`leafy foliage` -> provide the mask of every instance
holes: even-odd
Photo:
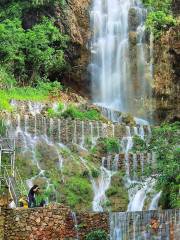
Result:
[[[148,29],[154,33],[155,37],[159,37],[163,31],[167,29],[172,26],[176,25],[177,22],[176,21],[172,15],[171,10],[172,0],[163,0],[165,1],[157,0],[143,0],[144,5],[149,9],[149,13],[146,21],[146,25]]]
[[[86,236],[86,240],[102,240],[103,239],[104,240],[108,240],[108,236],[106,232],[103,230],[96,230],[98,231],[94,231],[90,233]]]
[[[156,37],[160,36],[161,32],[164,30],[168,29],[172,26],[176,25],[176,21],[173,17],[173,16],[162,11],[155,11],[157,12],[153,12],[149,13],[148,18],[147,16],[146,24],[147,28],[154,32],[154,33]]]
[[[60,102],[56,111],[53,109],[48,109],[48,115],[51,117],[59,117],[70,118],[74,120],[76,119],[83,120],[97,120],[97,121],[102,119],[102,117],[100,113],[96,110],[92,109],[88,110],[82,110],[76,106],[71,104],[66,108],[68,109],[64,109],[64,105],[61,103]]]
[[[0,49],[1,63],[4,67],[9,72],[10,78],[15,79],[20,83],[20,82],[25,84],[30,83],[36,83],[40,78],[45,79],[49,76],[50,72],[55,71],[60,71],[63,69],[65,62],[63,49],[65,49],[68,38],[60,33],[60,31],[54,26],[52,21],[46,18],[43,19],[41,23],[37,24],[31,29],[26,31],[22,27],[22,21],[16,18],[12,20],[4,20],[0,25]]]
[[[163,191],[161,205],[162,203],[163,208],[172,208],[180,206],[179,198],[180,176],[179,170],[180,148],[179,149],[180,142],[180,122],[170,124],[164,124],[160,127],[153,128],[152,135],[150,142],[146,144],[138,139],[138,137],[133,139],[135,143],[134,146],[134,151],[142,150],[143,149],[146,151],[153,152],[156,154],[157,164],[155,175],[157,179],[157,188]],[[154,169],[153,171],[150,167],[147,172],[148,176],[154,174]]]
[[[167,13],[169,13],[169,12],[171,8],[172,0],[162,0],[164,1],[160,0],[145,0],[141,1],[143,2],[145,6],[150,8],[153,9],[157,10],[157,11],[161,10]]]
[[[49,78],[52,81],[56,80],[54,76],[61,74],[65,66],[64,52],[67,46],[68,38],[67,36],[62,34],[58,28],[54,24],[54,20],[51,18],[43,17],[40,13],[37,22],[32,28],[27,30],[23,28],[24,24],[23,23],[26,12],[32,11],[34,7],[38,7],[40,12],[44,6],[55,4],[63,4],[64,0],[33,0],[29,1],[25,0],[8,0],[0,2],[0,64],[0,88],[6,88],[13,87],[17,85],[22,86],[28,86],[26,85],[36,86],[39,81],[47,82]]]
[[[77,107],[73,105],[69,105],[69,106],[66,110],[62,115],[63,115],[63,117],[67,118],[69,117],[73,119],[88,120],[100,120],[101,116],[101,114],[97,111],[93,109],[92,110],[82,111]]]
[[[65,188],[64,192],[66,196],[67,202],[69,206],[74,208],[77,204],[84,202],[85,203],[89,201],[89,198],[91,198],[91,186],[87,178],[76,176],[69,178]]]
[[[11,111],[13,110],[12,106],[10,105],[10,101],[11,99],[20,100],[26,100],[39,101],[43,101],[47,99],[50,93],[52,95],[58,91],[61,90],[62,86],[57,82],[50,82],[48,83],[38,84],[36,88],[29,87],[25,87],[23,88],[17,87],[6,89],[0,89],[0,110],[4,110]]]
[[[104,138],[100,140],[100,144],[104,152],[109,153],[119,153],[119,143],[117,139],[112,137],[107,137],[109,138]]]

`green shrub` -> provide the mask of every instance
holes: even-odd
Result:
[[[133,146],[132,151],[134,152],[138,152],[136,151],[142,152],[147,151],[147,149],[146,142],[139,136],[135,135],[133,138]]]
[[[153,32],[155,37],[159,37],[163,31],[168,29],[168,28],[177,24],[176,19],[173,18],[171,10],[172,2],[172,0],[143,0],[144,5],[149,9],[148,14],[146,22],[146,26],[148,30]]]
[[[82,120],[83,118],[83,114],[77,107],[73,105],[69,105],[67,109],[63,112],[62,116],[65,118],[79,119]]]
[[[0,22],[0,44],[1,64],[10,76],[14,76],[14,77],[19,84],[34,84],[41,79],[47,79],[52,73],[62,71],[65,66],[64,51],[67,46],[68,37],[62,34],[61,33],[58,28],[54,26],[54,21],[47,18],[43,18],[41,22],[33,26],[32,29],[25,30],[22,26],[22,22],[20,18],[15,18],[11,19],[6,19]],[[55,89],[55,86],[52,88]]]
[[[53,118],[58,116],[58,114],[53,110],[55,109],[50,108],[48,110],[47,108],[47,113],[50,118]]]
[[[160,10],[166,13],[169,13],[170,9],[171,11],[172,0],[162,0],[164,1],[160,0],[144,0],[142,1],[145,6],[146,7],[150,9],[152,9],[158,11]]]
[[[60,102],[59,102],[57,107],[57,111],[60,112],[62,112],[64,109],[64,104]]]
[[[47,5],[51,5],[55,3],[58,3],[63,6],[65,4],[65,0],[31,0],[32,4],[32,6],[36,7],[40,7],[45,5],[49,6]]]
[[[117,194],[118,192],[117,187],[113,186],[111,186],[106,192],[107,197],[113,196]]]
[[[108,234],[103,230],[96,230],[98,231],[94,231],[90,233],[86,236],[86,240],[108,240]]]
[[[162,11],[157,11],[155,12],[150,12],[148,16],[146,21],[146,25],[149,30],[153,31],[156,37],[160,36],[161,32],[168,29],[172,26],[176,25],[176,21],[173,17],[173,16]]]
[[[62,116],[65,118],[77,119],[84,120],[101,120],[101,114],[97,111],[93,109],[94,110],[89,110],[85,111],[85,110],[83,111],[81,110],[77,107],[73,105],[69,105],[67,109],[62,113]]]
[[[151,138],[147,144],[145,149],[150,152],[154,152],[156,155],[156,167],[155,169],[151,167],[146,168],[146,172],[147,176],[154,176],[156,179],[156,187],[158,191],[162,191],[162,197],[161,202],[163,208],[176,208],[180,207],[179,194],[180,177],[179,170],[180,148],[179,149],[180,143],[180,121],[172,124],[163,124],[159,127],[154,127],[152,130],[152,134]],[[140,142],[140,139],[135,139],[135,151],[143,151],[145,144]]]
[[[80,176],[74,176],[70,178],[69,178],[66,184],[64,191],[65,197],[66,195],[67,203],[68,203],[70,207],[74,207],[79,203],[87,203],[91,201],[92,195],[92,190],[91,185],[88,180],[88,179],[85,178]]]
[[[54,96],[56,96],[59,92],[63,90],[63,88],[60,82],[55,81],[53,82],[44,82],[40,81],[39,83],[38,81],[37,89],[38,89],[43,92],[47,93],[51,93]]]
[[[119,148],[120,148],[119,144],[118,139],[111,137],[107,138],[104,138],[100,140],[100,144],[104,152],[109,153],[119,153]]]
[[[100,172],[96,169],[92,169],[91,173],[93,178],[98,178],[100,174]]]
[[[0,68],[0,86],[1,90],[3,88],[9,88],[13,87],[16,83],[16,81],[14,77],[13,75],[12,77],[11,73],[8,73],[8,72],[5,68],[1,67]]]

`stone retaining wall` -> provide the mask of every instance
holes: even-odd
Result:
[[[109,230],[108,221],[108,215],[105,213],[100,214],[92,213],[86,213],[78,214],[76,219],[76,215],[71,212],[68,208],[61,207],[52,209],[48,208],[22,209],[13,210],[9,209],[4,211],[5,215],[6,215],[4,229],[4,239],[1,240],[55,240],[76,239],[78,234],[80,239],[84,239],[85,235],[90,232],[97,229],[104,229],[107,233]],[[79,229],[77,232],[76,224],[78,222]],[[1,215],[0,219],[4,217]]]
[[[0,240],[72,240],[78,239],[83,240],[88,233],[97,230],[104,230],[113,236],[115,230],[119,230],[129,238],[126,239],[131,240],[141,236],[144,240],[144,234],[148,231],[156,238],[147,238],[150,239],[157,239],[180,240],[180,210],[151,211],[140,212],[102,213],[94,213],[90,212],[78,213],[76,214],[72,212],[67,208],[63,206],[55,206],[51,208],[18,209],[14,210],[10,209],[5,209],[0,212]],[[153,219],[157,220],[157,229],[153,230],[153,228],[147,229],[147,226],[150,226]]]

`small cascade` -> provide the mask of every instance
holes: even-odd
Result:
[[[29,111],[31,115],[36,116],[38,114],[40,114],[44,106],[45,105],[41,103],[31,102],[29,100],[28,105],[28,109],[29,107],[28,111]]]
[[[131,181],[131,185],[129,191],[129,199],[130,201],[128,207],[128,211],[132,212],[135,211],[142,211],[144,206],[145,201],[147,197],[147,194],[151,192],[155,184],[155,182],[151,179],[147,178],[149,179],[144,180],[143,182]]]
[[[32,120],[32,116],[27,114],[23,116],[17,114],[14,116],[10,116],[7,122],[8,126],[8,131],[7,133],[8,137],[16,138],[17,146],[21,153],[23,157],[28,158],[36,168],[38,173],[31,178],[26,181],[28,187],[31,188],[37,179],[42,179],[46,186],[46,192],[50,189],[54,189],[53,185],[51,184],[50,179],[46,177],[46,170],[42,168],[42,163],[38,161],[37,151],[37,147],[39,144],[43,144],[43,146],[51,147],[56,155],[57,157],[57,167],[61,170],[63,166],[63,158],[60,152],[61,146],[54,144],[53,139],[54,122],[51,118],[49,125],[49,136],[47,129],[47,123],[45,118],[43,118],[39,121],[38,115],[33,114],[33,124],[31,125]],[[39,124],[41,121],[42,127],[43,125],[43,130],[40,135]],[[31,129],[33,125],[33,130]]]
[[[160,193],[155,194],[150,204],[149,210],[157,210],[158,208],[159,199],[160,199],[162,192],[158,192]]]
[[[142,125],[139,127],[139,131],[138,135],[144,140],[145,135],[144,128]]]
[[[172,237],[171,227],[173,226],[174,235],[174,239],[179,239],[179,229],[180,219],[179,210],[167,210],[163,211],[149,211],[125,213],[126,212],[112,213],[110,215],[110,240],[124,240],[129,239],[127,240],[143,239],[141,240],[150,239],[148,240],[155,239],[165,239],[170,240]],[[158,226],[155,232],[151,227],[152,221],[156,221]]]
[[[62,120],[58,119],[58,132],[59,142],[61,142],[61,121]]]
[[[85,141],[85,132],[84,125],[84,121],[82,121],[81,124],[82,124],[81,129],[82,129],[81,136],[81,144],[80,142],[81,147],[84,147]]]
[[[101,111],[102,115],[114,123],[122,123],[122,119],[121,112],[117,111],[119,110],[114,110],[109,108],[105,106],[99,105],[101,106],[97,105],[98,107]]]
[[[119,154],[116,154],[114,158],[112,170],[115,172],[119,171],[118,170],[118,166],[119,160],[120,157]]]
[[[74,127],[73,140],[72,142],[75,144],[77,144],[77,123],[75,119],[74,121]]]
[[[99,177],[98,177],[97,181],[94,182],[93,187],[94,192],[93,207],[93,211],[98,212],[103,212],[103,204],[105,204],[107,199],[105,194],[108,189],[109,189],[111,182],[111,178],[113,174],[112,172],[103,167],[103,162],[102,165],[100,169],[101,172]],[[103,158],[102,163],[104,160]]]
[[[125,184],[128,190],[129,196],[129,200],[128,211],[141,211],[143,210],[145,201],[147,198],[148,193],[151,193],[155,184],[155,181],[151,179],[145,179],[143,178],[144,168],[144,163],[145,159],[146,158],[148,163],[148,164],[153,162],[152,158],[152,154],[149,153],[145,156],[144,153],[140,153],[139,159],[140,159],[141,170],[142,174],[141,180],[138,180],[137,174],[138,168],[138,163],[137,154],[132,154],[132,166],[130,166],[129,154],[133,146],[133,135],[131,134],[131,130],[129,126],[127,126],[126,129],[126,136],[123,137],[121,143],[122,148],[123,152],[125,155],[126,176],[125,180]],[[136,127],[133,128],[133,134],[136,135],[140,136],[141,138],[145,140],[145,133],[144,126],[140,125],[138,128]],[[130,169],[132,168],[133,169],[133,173],[131,175]],[[154,158],[155,160],[155,155]]]
[[[76,236],[75,240],[79,240],[80,239],[79,235],[78,224],[77,217],[75,212],[71,212],[72,217],[74,224],[74,225],[76,232]]]
[[[134,179],[137,179],[137,166],[138,168],[137,163],[137,155],[135,154],[133,154],[133,175]]]
[[[93,123],[91,122],[89,122],[90,130],[90,135],[92,147],[93,146],[97,145],[96,144],[96,140],[98,139],[95,138],[93,133],[94,131]]]
[[[102,165],[100,168],[100,174],[97,179],[94,179],[91,173],[91,170],[86,161],[86,160],[81,157],[80,158],[82,163],[86,168],[88,171],[90,175],[90,179],[92,186],[94,194],[93,202],[92,203],[92,207],[93,211],[98,212],[103,212],[103,204],[107,203],[106,202],[106,196],[105,194],[108,189],[109,189],[111,182],[111,177],[113,176],[114,172],[111,171],[106,169],[104,166],[105,158],[102,159]]]

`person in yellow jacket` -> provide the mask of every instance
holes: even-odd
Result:
[[[24,208],[28,208],[28,204],[27,197],[26,196],[22,196],[19,200],[19,206]]]

